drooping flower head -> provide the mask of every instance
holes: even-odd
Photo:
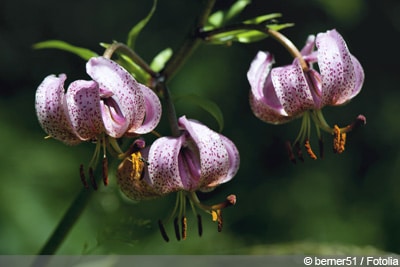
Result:
[[[125,135],[148,133],[156,127],[161,117],[161,105],[159,99],[152,90],[139,83],[123,68],[112,60],[102,57],[90,58],[86,65],[87,72],[93,80],[77,80],[72,82],[65,92],[64,85],[67,76],[61,73],[58,77],[54,75],[47,76],[37,89],[35,106],[38,119],[42,127],[49,136],[70,145],[74,145],[84,141],[96,141],[98,145],[94,157],[97,158],[101,146],[105,147],[109,144],[119,153],[119,149],[116,145],[115,138],[119,138]]]
[[[191,202],[210,213],[214,219],[222,223],[220,211],[223,207],[234,204],[235,198],[232,194],[225,202],[209,207],[200,203],[196,196],[195,191],[209,191],[221,184],[230,181],[238,171],[240,159],[238,151],[233,142],[224,136],[213,131],[204,125],[194,120],[190,120],[183,116],[178,121],[182,131],[179,137],[160,137],[150,147],[140,150],[143,144],[136,143],[132,154],[121,163],[118,169],[117,180],[122,190],[128,197],[136,200],[147,199],[161,196],[178,191],[179,205],[185,205],[185,197],[189,198]],[[178,214],[183,218],[185,214]]]
[[[268,52],[259,52],[253,61],[247,74],[248,79],[251,86],[250,97],[250,105],[255,115],[263,121],[274,124],[285,123],[299,117],[303,116],[302,130],[294,143],[305,142],[308,147],[310,116],[316,123],[318,128],[329,132],[340,138],[345,138],[345,133],[354,128],[355,124],[343,128],[331,127],[325,122],[321,110],[324,106],[335,106],[347,103],[360,92],[364,79],[364,73],[360,63],[350,52],[342,36],[335,30],[331,30],[324,33],[319,33],[316,37],[312,35],[308,37],[306,44],[299,54],[293,61],[291,65],[281,67],[271,68],[275,62],[272,54]],[[356,120],[356,124],[360,122],[365,123],[365,117],[359,116]],[[342,147],[334,147],[335,152],[342,152],[344,148],[344,143]],[[313,154],[311,148],[307,148],[308,152]],[[316,63],[319,70],[313,68]],[[317,50],[313,50],[316,45]],[[312,157],[316,158],[315,153]]]

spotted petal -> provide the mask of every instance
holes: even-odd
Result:
[[[310,89],[308,82],[298,60],[294,60],[293,64],[287,66],[274,68],[271,72],[271,79],[278,99],[287,115],[287,116],[291,117],[295,117],[301,114],[306,110],[314,107],[314,101]]]
[[[225,183],[231,180],[236,174],[239,168],[240,162],[240,158],[239,153],[235,145],[231,140],[226,137],[222,135],[220,135],[220,137],[224,145],[224,146],[228,153],[229,163],[229,167],[227,175],[221,177],[217,180],[212,183],[208,184],[205,188],[201,188],[201,190],[206,191],[220,184]]]
[[[95,137],[104,130],[103,122],[101,117],[99,89],[97,82],[91,81],[78,80],[71,83],[65,96],[65,109],[68,110],[69,118],[73,128],[81,140],[89,140]]]
[[[260,51],[252,62],[247,75],[248,80],[251,86],[250,97],[249,95],[250,105],[255,116],[266,122],[277,124],[286,122],[292,119],[287,115],[276,94],[274,86],[272,83],[270,74],[272,66],[275,62],[271,53]]]
[[[46,133],[53,138],[61,141],[72,146],[82,141],[77,137],[72,128],[72,126],[67,116],[66,110],[64,108],[64,83],[66,79],[66,74],[60,74],[58,78],[54,75],[47,76],[39,86],[36,92],[35,108],[39,122]]]
[[[139,134],[143,134],[148,133],[155,129],[159,122],[161,117],[162,110],[160,101],[156,94],[149,88],[141,84],[139,84],[143,94],[145,103],[145,118],[142,124],[139,128],[132,128],[128,130],[128,134],[132,132]]]
[[[164,194],[184,189],[184,186],[181,178],[179,174],[178,157],[185,137],[182,136],[177,138],[171,137],[161,137],[154,141],[150,148],[148,158],[149,164],[148,168],[149,174],[149,183],[155,191],[160,194]]]
[[[199,154],[201,167],[200,172],[201,177],[196,186],[196,189],[206,187],[211,184],[219,184],[222,179],[223,181],[228,174],[230,166],[230,162],[228,152],[219,134],[213,131],[204,125],[194,120],[189,120],[184,116],[179,118],[178,122],[181,127],[188,132],[190,138],[196,146]]]
[[[101,90],[112,92],[112,97],[111,95],[113,105],[109,106],[114,109],[104,113],[105,118],[102,120],[112,120],[116,123],[105,123],[106,133],[112,137],[119,138],[129,129],[136,129],[140,127],[144,119],[145,115],[144,97],[139,85],[133,77],[123,68],[112,60],[101,57],[90,58],[86,65],[87,71],[91,78],[99,84]]]
[[[348,101],[358,93],[364,80],[364,76],[361,65],[358,62],[350,53],[345,42],[340,34],[336,30],[332,30],[325,33],[318,33],[316,40],[316,44],[318,51],[318,63],[322,79],[322,98],[323,104],[330,105],[339,105]]]

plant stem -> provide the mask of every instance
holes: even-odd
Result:
[[[161,72],[161,74],[165,79],[166,81],[172,78],[174,75],[185,62],[197,47],[200,44],[201,40],[198,36],[198,30],[202,29],[208,18],[210,14],[215,3],[215,0],[208,0],[203,9],[197,21],[195,30],[189,33],[188,37],[187,37],[182,45],[178,51],[166,64],[164,68]]]
[[[41,255],[53,255],[59,248],[79,218],[90,199],[95,191],[93,190],[82,187],[81,191],[79,193],[71,204],[54,231],[48,240],[42,248],[38,254]],[[34,267],[39,267],[46,266],[48,260],[50,260],[50,257],[37,257],[31,266]],[[101,168],[97,168],[94,175],[97,184],[100,184],[102,179]]]
[[[115,52],[119,51],[123,54],[127,56],[131,59],[139,66],[153,77],[157,75],[149,66],[139,55],[126,45],[122,43],[117,42],[112,44],[107,48],[103,54],[103,56],[110,59]]]

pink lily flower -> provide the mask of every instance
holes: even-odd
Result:
[[[206,206],[200,203],[195,193],[197,191],[207,192],[221,184],[230,181],[238,171],[240,160],[238,151],[233,142],[224,136],[213,131],[204,125],[194,120],[189,120],[184,116],[179,118],[178,123],[182,131],[180,137],[162,137],[155,140],[151,146],[143,149],[135,149],[131,156],[125,159],[118,168],[117,179],[122,191],[130,198],[136,200],[149,199],[162,196],[174,192],[178,192],[179,204],[184,207],[186,196],[193,203],[213,216],[213,220],[222,221],[220,211],[224,207],[233,205],[236,200],[234,195],[229,196],[225,202],[211,206]],[[139,142],[135,146],[143,147]],[[178,215],[184,218],[184,213]]]
[[[71,83],[65,93],[64,85],[66,74],[61,74],[57,77],[53,75],[47,76],[37,89],[35,106],[38,118],[42,127],[49,136],[68,144],[72,145],[89,140],[97,140],[100,134],[104,134],[113,138],[119,138],[127,134],[142,134],[150,132],[157,126],[161,116],[161,105],[159,99],[152,90],[139,83],[124,69],[112,60],[102,57],[96,57],[89,60],[86,66],[87,73],[94,80],[78,80]]]
[[[323,117],[321,110],[324,106],[335,106],[346,104],[360,92],[364,81],[364,73],[361,64],[350,52],[342,36],[335,30],[331,30],[324,33],[319,33],[316,37],[312,35],[308,37],[306,44],[300,52],[302,58],[295,57],[291,65],[271,68],[275,62],[272,54],[260,51],[253,61],[247,74],[248,80],[251,86],[250,97],[250,105],[255,116],[266,122],[274,124],[281,124],[303,116],[303,122],[301,131],[295,142],[304,142],[308,143],[310,116],[317,125],[319,136],[319,128],[333,134],[340,139],[342,135],[349,131],[354,127],[333,128],[328,125]],[[344,150],[344,143],[342,148],[334,148],[335,152],[340,152]],[[359,117],[355,120],[365,122],[365,117]],[[313,68],[314,63],[318,65],[318,70]],[[307,148],[308,152],[312,152],[311,148]],[[311,158],[317,158],[314,154]],[[316,45],[317,51],[313,50]]]

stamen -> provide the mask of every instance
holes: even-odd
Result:
[[[140,180],[142,176],[142,171],[143,173],[145,163],[147,163],[141,155],[140,151],[138,151],[131,154],[131,160],[133,165],[132,168],[131,176],[136,180]]]
[[[340,128],[336,125],[334,125],[334,132],[333,149],[334,153],[338,153],[338,154],[342,153],[345,149],[346,138],[346,134],[345,132],[341,132]]]
[[[222,230],[223,225],[222,212],[221,210],[217,210],[218,220],[217,218],[218,228],[218,232],[221,232]]]
[[[296,164],[296,160],[293,152],[292,147],[289,141],[288,140],[285,144],[286,149],[288,153],[289,159],[292,163]]]
[[[166,232],[163,224],[161,220],[158,220],[158,224],[160,231],[161,234],[163,238],[166,242],[169,242],[169,238]]]
[[[305,142],[304,146],[305,146],[307,152],[311,159],[312,159],[316,160],[317,158],[317,157],[313,151],[311,147],[310,143],[308,139],[306,139]]]
[[[102,163],[102,168],[103,182],[105,186],[107,186],[109,182],[108,177],[108,162],[107,157],[104,156]]]
[[[186,216],[183,216],[181,219],[182,230],[181,232],[182,236],[182,240],[185,240],[187,235],[187,220]]]
[[[85,175],[84,170],[83,164],[81,164],[79,169],[80,173],[81,183],[82,181],[83,186],[87,189],[89,188],[88,183],[87,183]]]
[[[94,176],[93,169],[91,166],[89,169],[89,177],[91,181],[92,186],[94,190],[97,190],[98,186],[97,188],[97,184]]]
[[[201,237],[203,232],[202,223],[202,219],[200,214],[198,214],[197,217],[198,235]]]
[[[175,217],[174,221],[173,225],[174,223],[174,229],[176,237],[176,238],[179,242],[181,238],[180,237],[179,225],[178,221],[178,217]]]

